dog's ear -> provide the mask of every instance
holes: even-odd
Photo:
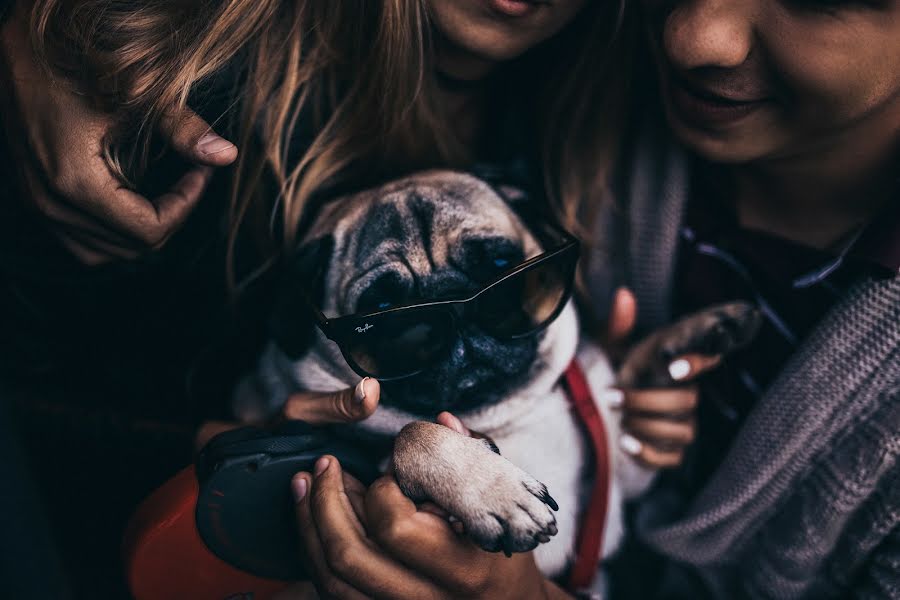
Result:
[[[298,358],[306,352],[313,342],[316,324],[314,317],[304,295],[308,296],[316,306],[321,307],[325,293],[326,276],[334,248],[334,237],[329,235],[303,245],[286,261],[282,282],[269,322],[270,335],[281,350],[291,358]]]

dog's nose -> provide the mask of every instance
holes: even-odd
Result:
[[[476,326],[466,326],[461,333],[459,341],[452,350],[452,361],[461,371],[473,366],[484,366],[497,373],[510,376],[519,372],[534,360],[537,343],[537,337],[508,341],[500,340],[484,332]]]
[[[385,402],[418,414],[432,415],[442,410],[462,412],[476,407],[489,405],[505,397],[511,389],[519,385],[537,358],[538,336],[508,341],[500,341],[479,331],[477,327],[464,327],[447,354],[445,359],[427,371],[411,378],[385,384]]]

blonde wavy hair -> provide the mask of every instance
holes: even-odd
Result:
[[[108,161],[126,182],[147,165],[150,133],[163,114],[185,106],[192,89],[224,69],[240,74],[234,95],[235,119],[240,156],[231,187],[228,217],[229,283],[235,285],[234,250],[240,231],[252,232],[270,258],[293,244],[304,209],[317,191],[340,182],[355,168],[388,176],[431,166],[464,167],[471,159],[436,99],[431,26],[425,0],[36,0],[32,10],[32,41],[40,58],[103,108],[121,115],[127,145],[108,140]],[[546,196],[563,223],[578,232],[594,208],[608,198],[608,184],[626,114],[634,28],[624,0],[591,1],[563,32],[517,59],[520,84],[534,100],[536,135]],[[299,154],[291,138],[299,132],[309,132],[308,144]],[[279,232],[269,227],[273,207],[277,206]]]

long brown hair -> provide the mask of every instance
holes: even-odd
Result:
[[[241,75],[235,103],[240,106],[237,141],[241,151],[233,182],[228,216],[229,266],[238,234],[244,227],[265,232],[265,223],[280,222],[280,231],[267,232],[279,247],[291,247],[304,209],[315,192],[345,177],[352,166],[364,165],[369,170],[395,174],[430,166],[464,166],[470,158],[435,99],[431,31],[425,0],[294,0],[156,0],[36,0],[32,14],[32,40],[41,58],[104,108],[121,113],[137,142],[123,148],[110,142],[109,161],[124,179],[146,163],[149,133],[164,113],[186,105],[191,88],[226,67]],[[537,97],[535,123],[546,196],[565,224],[578,231],[588,212],[608,196],[608,181],[627,107],[627,91],[633,33],[623,0],[591,1],[565,31],[518,60],[529,62],[527,86]],[[273,190],[264,183],[270,173],[274,177],[279,219],[271,219]],[[297,156],[296,137],[305,135],[305,148]],[[235,284],[233,269],[229,268],[230,283]]]

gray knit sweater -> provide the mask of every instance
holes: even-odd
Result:
[[[646,514],[635,533],[662,554],[694,568],[719,598],[900,598],[900,326],[900,278],[885,281],[861,280],[815,329],[752,411],[720,467],[683,515],[673,522]],[[686,163],[681,153],[648,128],[639,138],[623,187],[627,208],[620,212],[629,282],[637,296],[641,326],[648,329],[667,322],[673,284],[677,238],[689,185]],[[598,259],[591,264],[598,295],[611,279]]]

